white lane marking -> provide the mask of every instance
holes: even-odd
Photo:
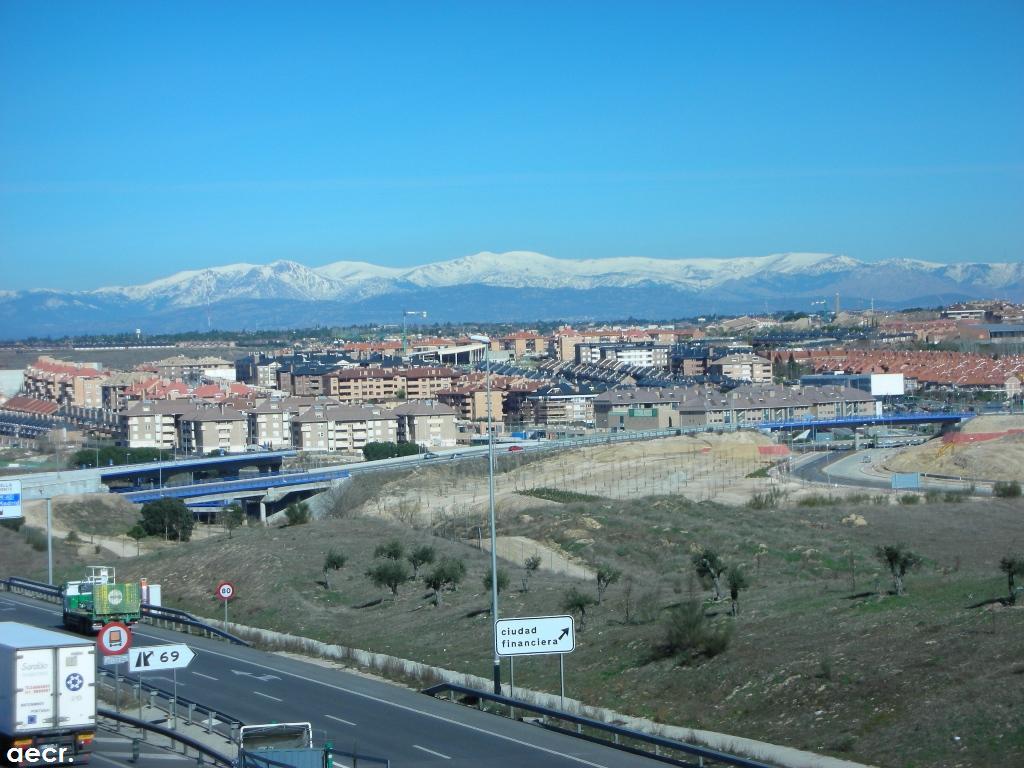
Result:
[[[237,662],[242,662],[263,669],[315,684],[415,714],[467,729],[488,736],[560,757],[576,763],[594,768],[609,768],[609,766],[591,761],[553,749],[533,744],[524,740],[501,734],[497,734],[484,728],[472,725],[441,715],[428,712],[372,695],[275,668],[256,662],[238,658],[221,652],[204,649],[204,653],[215,655]],[[164,638],[137,631],[132,634],[158,640],[166,640]],[[48,612],[60,616],[58,611],[52,611],[26,603],[16,603]]]
[[[100,760],[116,766],[122,766],[125,768],[132,768],[131,764],[115,760],[103,755],[93,752],[90,757],[90,763],[95,763],[95,761]]]
[[[190,673],[199,676],[212,681],[218,681],[218,678],[196,671],[193,671]]]
[[[412,747],[422,751],[436,756],[448,760],[452,758],[444,754],[427,748],[422,746],[413,744]]]
[[[253,691],[254,694],[279,702],[283,702],[283,699],[279,698],[257,691]]]
[[[62,612],[49,609],[29,603],[24,603],[19,601],[7,600],[3,601],[21,607],[26,607],[52,614],[53,615],[62,615]]]
[[[607,765],[595,762],[553,749],[541,746],[510,736],[495,733],[487,729],[466,723],[441,715],[425,711],[389,700],[290,672],[208,649],[204,649],[204,653],[219,656],[237,662],[243,662],[252,666],[298,679],[412,713],[460,727],[488,736],[560,757],[570,761],[595,768],[610,768]]]
[[[325,715],[325,717],[347,725],[352,726],[356,726],[357,724],[348,720],[343,719],[332,715]]]

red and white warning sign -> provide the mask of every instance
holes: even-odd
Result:
[[[120,622],[113,622],[105,625],[98,633],[97,640],[98,646],[101,653],[108,656],[126,653],[130,649],[132,637],[130,627]]]

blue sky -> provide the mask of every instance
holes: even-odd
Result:
[[[530,249],[565,258],[637,255],[662,258],[749,256],[800,250],[840,252],[868,261],[898,257],[948,261],[1019,261],[1024,251],[1024,2],[957,2],[402,2],[36,2],[0,2],[0,254],[4,267],[1,288],[85,288],[147,281],[181,269],[284,258],[316,266],[344,259],[406,266],[488,250]]]

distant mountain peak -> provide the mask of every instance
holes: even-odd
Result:
[[[453,320],[508,320],[645,317],[655,319],[710,312],[747,312],[772,307],[790,309],[809,308],[812,302],[841,293],[843,305],[850,308],[876,300],[889,305],[919,305],[995,296],[1024,301],[1024,266],[1020,263],[974,263],[944,264],[905,258],[869,264],[840,253],[793,252],[741,258],[661,259],[638,256],[569,260],[529,251],[483,252],[411,267],[386,267],[362,261],[339,261],[312,269],[288,258],[261,264],[239,263],[183,271],[136,286],[116,286],[81,292],[42,290],[0,292],[0,317],[8,334],[35,335],[83,331],[108,332],[149,325],[166,330],[189,330],[206,325],[192,308],[203,307],[212,324],[216,308],[224,307],[220,328],[286,327],[325,321],[341,323],[347,318],[379,318],[392,323],[401,305],[428,309],[431,317]]]

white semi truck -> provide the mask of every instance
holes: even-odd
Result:
[[[95,642],[64,633],[13,622],[0,622],[0,764],[18,766],[82,764],[88,762],[96,729]]]

